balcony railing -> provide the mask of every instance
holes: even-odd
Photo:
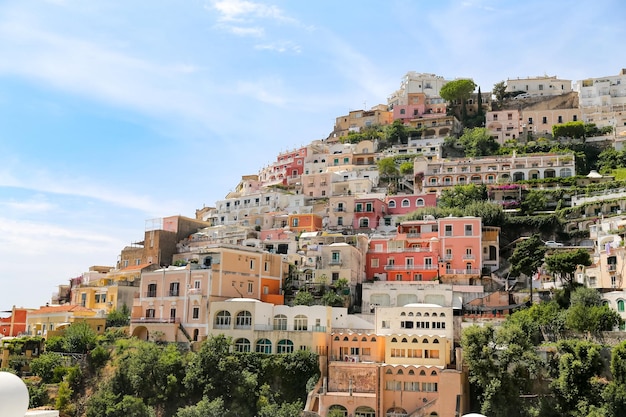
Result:
[[[150,291],[146,292],[145,298],[146,297],[157,297],[157,292],[155,291]]]
[[[472,254],[464,254],[463,257],[463,259],[467,260],[471,260],[475,259],[475,256]]]
[[[446,275],[479,275],[481,271],[479,270],[481,269],[446,269],[444,273]]]
[[[384,270],[391,271],[414,270],[432,270],[437,268],[433,265],[417,265],[413,264],[415,265],[386,265],[384,266]]]
[[[181,318],[163,318],[145,317],[142,317],[138,318],[131,318],[131,322],[136,323],[180,323]]]

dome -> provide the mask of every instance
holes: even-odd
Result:
[[[24,382],[17,376],[8,372],[0,372],[0,415],[3,417],[24,417],[28,409],[29,401],[29,397],[28,390]]]

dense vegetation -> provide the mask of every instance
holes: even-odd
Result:
[[[103,336],[97,337],[88,327],[79,324],[68,327],[80,328],[59,338],[55,338],[45,352],[30,362],[30,370],[36,377],[27,379],[32,407],[50,404],[61,411],[61,416],[112,417],[203,417],[220,416],[297,417],[303,409],[307,393],[319,378],[318,356],[308,351],[298,351],[288,354],[234,353],[232,341],[224,336],[213,337],[202,343],[198,352],[192,352],[177,344],[163,344],[128,338],[119,332],[109,331]],[[54,396],[48,394],[47,384],[56,384],[58,390]],[[16,369],[9,369],[14,372],[22,370],[24,364],[15,363]]]
[[[558,291],[553,301],[539,303],[512,314],[500,328],[471,326],[463,332],[461,345],[464,349],[464,358],[469,368],[474,408],[491,417],[497,417],[618,416],[626,409],[626,342],[622,342],[610,350],[594,340],[601,340],[602,331],[612,329],[620,320],[617,314],[601,303],[601,294],[594,289],[579,287]]]

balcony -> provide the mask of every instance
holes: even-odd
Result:
[[[180,323],[181,318],[163,318],[145,317],[141,317],[139,318],[131,318],[131,322],[134,323],[148,323],[161,324],[166,323],[164,324],[171,323]]]
[[[481,270],[477,269],[446,269],[444,273],[444,275],[480,275]]]
[[[154,291],[149,291],[145,293],[145,297],[150,298],[152,298],[157,297],[157,293],[155,289]]]
[[[464,260],[474,260],[475,258],[476,257],[472,254],[464,254],[463,257]]]
[[[610,272],[615,272],[616,270],[616,266],[618,265],[614,264],[608,264],[607,267],[607,271]]]
[[[385,265],[383,270],[390,271],[396,271],[417,270],[431,270],[436,269],[434,265]]]
[[[177,297],[181,294],[179,294],[179,290],[177,289],[175,290],[171,290],[168,292],[168,296],[173,297]]]

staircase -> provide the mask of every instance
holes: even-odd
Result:
[[[408,413],[408,417],[422,417],[428,415],[424,413],[425,409],[436,403],[437,399],[438,398],[436,398],[427,402],[423,405],[412,412]]]
[[[179,323],[179,329],[187,339],[189,342],[193,342],[192,338],[182,324],[183,323]]]

